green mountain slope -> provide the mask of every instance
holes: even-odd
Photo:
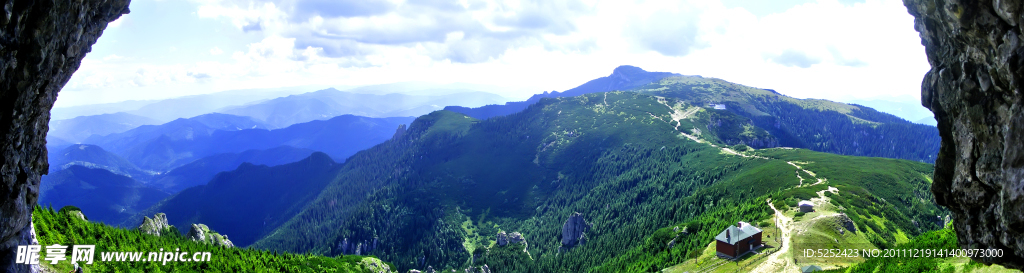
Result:
[[[873,192],[872,183],[893,183],[896,190],[926,191],[931,165],[906,161],[871,158],[855,158],[798,150],[777,149],[740,153],[724,147],[732,139],[766,139],[765,131],[749,126],[719,126],[717,120],[741,120],[742,114],[706,108],[686,100],[685,93],[662,92],[663,98],[640,92],[608,92],[568,98],[545,99],[516,114],[480,121],[454,112],[440,111],[421,117],[393,139],[348,158],[335,179],[309,205],[282,226],[253,245],[258,248],[327,254],[355,253],[379,255],[404,270],[412,268],[465,268],[469,263],[488,264],[497,271],[569,272],[637,270],[627,264],[613,264],[639,247],[632,261],[665,252],[644,243],[656,230],[684,223],[694,227],[693,233],[653,267],[668,266],[704,248],[721,228],[739,221],[757,222],[773,215],[765,199],[782,200],[813,194],[822,185],[833,185],[851,193],[849,211],[868,214],[884,210],[886,219],[898,224],[876,232],[896,232],[910,237],[934,227],[926,225],[909,229],[901,222],[924,223],[940,214],[933,200],[904,197],[897,192]],[[562,245],[562,226],[573,212],[579,212],[592,227],[586,233],[587,243],[571,247]],[[523,253],[520,244],[495,246],[495,235],[498,231],[521,232],[529,245]],[[828,179],[817,185],[816,176],[802,173],[798,165]],[[692,130],[711,123],[724,129]],[[828,172],[833,161],[844,169]],[[881,234],[879,242],[891,243]]]
[[[78,245],[96,245],[92,264],[78,263],[87,272],[390,272],[391,266],[374,257],[350,256],[329,257],[313,255],[282,253],[238,248],[226,248],[192,241],[175,232],[167,232],[160,236],[153,236],[134,229],[124,229],[111,227],[100,223],[90,222],[79,217],[75,207],[66,207],[58,211],[37,206],[33,212],[33,222],[39,244],[47,246],[57,244],[65,246]],[[209,261],[103,261],[102,257],[105,252],[143,252],[141,259],[148,259],[149,252],[189,253],[188,257],[197,252],[210,252]],[[68,249],[63,260],[52,266],[48,260],[39,260],[45,272],[70,272],[74,267],[70,263],[72,251]],[[41,252],[41,258],[46,257],[47,253]]]
[[[724,105],[726,110],[713,110],[711,115],[724,115],[724,117],[712,119],[713,124],[695,124],[695,128],[702,130],[728,130],[735,131],[742,127],[754,127],[764,130],[769,134],[749,134],[721,140],[729,144],[743,143],[757,148],[783,146],[846,155],[895,158],[933,163],[938,150],[940,138],[935,127],[913,123],[894,116],[866,107],[815,99],[796,99],[779,94],[774,91],[749,87],[718,79],[693,76],[666,77],[658,82],[632,90],[653,95],[679,99],[692,105],[705,106],[710,103]],[[728,117],[733,113],[741,117]]]
[[[479,108],[449,107],[444,109],[465,114],[478,119],[485,119],[519,112],[544,98],[569,97],[608,91],[632,91],[679,99],[689,104],[710,110],[706,112],[684,112],[690,114],[708,114],[713,118],[685,130],[698,129],[703,133],[726,132],[726,137],[717,139],[731,145],[740,143],[757,148],[774,147],[792,147],[845,155],[897,158],[932,163],[938,151],[940,138],[936,127],[913,123],[893,115],[880,112],[868,107],[815,99],[798,99],[785,96],[772,90],[755,88],[718,79],[661,72],[649,72],[634,66],[619,66],[609,76],[596,79],[564,92],[553,92],[535,95],[526,101],[484,106]]]

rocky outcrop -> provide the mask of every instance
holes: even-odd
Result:
[[[341,250],[342,254],[349,255],[368,255],[368,253],[377,249],[379,241],[377,237],[375,237],[371,240],[364,240],[360,242],[356,242],[355,240],[349,240],[349,238],[343,238],[342,242],[338,243],[337,247]]]
[[[49,119],[49,113],[60,89],[67,83],[108,23],[128,12],[129,0],[93,0],[71,1],[41,0],[2,0],[0,4],[2,11],[0,15],[0,197],[0,246],[0,271],[25,272],[29,270],[27,266],[13,264],[16,247],[27,229],[31,220],[31,212],[38,199],[40,178],[48,168],[45,146],[45,140]]]
[[[486,265],[481,265],[483,266],[475,267],[471,266],[463,271],[466,273],[490,273],[492,272],[488,266]]]
[[[154,218],[149,218],[148,216],[144,216],[142,223],[136,228],[147,234],[158,236],[160,236],[165,229],[171,228],[164,213],[158,213],[154,215]]]
[[[371,272],[378,273],[388,273],[392,272],[390,265],[376,258],[372,257],[364,257],[359,263],[363,268],[367,269]]]
[[[405,124],[400,124],[392,138],[393,139],[400,139],[406,134],[407,130],[407,128]]]
[[[938,203],[950,209],[953,214],[953,224],[961,247],[987,249],[1000,248],[1006,251],[1002,258],[979,258],[984,263],[998,263],[1011,268],[1024,269],[1024,104],[1021,93],[1024,89],[1024,12],[1024,0],[967,1],[963,0],[904,0],[907,9],[915,18],[915,28],[920,34],[931,68],[922,81],[922,104],[934,113],[942,141],[935,167],[932,189]]]
[[[513,232],[507,235],[505,231],[499,231],[496,236],[496,243],[500,246],[504,246],[509,244],[520,243],[524,245],[528,245],[526,240],[521,233],[517,232]]]
[[[202,224],[192,224],[190,230],[185,237],[193,241],[203,242],[217,246],[221,246],[225,247],[230,248],[234,247],[233,243],[229,240],[227,235],[222,235],[216,232],[209,229],[206,225]]]
[[[562,231],[562,236],[561,241],[564,248],[571,248],[575,246],[586,242],[586,233],[591,228],[590,224],[585,221],[579,212],[576,212],[569,217],[563,226]]]
[[[854,223],[850,217],[844,213],[841,213],[835,216],[835,221],[838,227],[837,231],[842,235],[847,231],[856,233],[856,228]]]

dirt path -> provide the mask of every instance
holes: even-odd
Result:
[[[699,143],[703,143],[719,149],[724,153],[727,154],[735,155],[747,158],[756,158],[769,160],[769,158],[753,155],[748,155],[744,153],[741,153],[726,147],[721,147],[692,135],[679,131],[679,125],[681,120],[688,118],[700,110],[700,107],[691,107],[684,111],[682,108],[677,105],[676,107],[670,106],[664,98],[658,97],[658,102],[670,108],[674,112],[670,113],[672,121],[676,121],[675,130],[682,136]],[[652,113],[651,116],[657,118]]]
[[[828,180],[824,178],[818,178],[815,173],[808,170],[801,168],[803,167],[797,164],[798,163],[803,164],[807,164],[805,163],[787,161],[788,164],[794,166],[799,171],[797,172],[802,171],[813,178],[817,180],[815,183],[806,186],[813,186],[819,184],[824,183]],[[797,173],[797,175],[799,179],[799,186],[797,187],[804,187],[803,183],[805,179]]]
[[[786,258],[791,244],[790,240],[792,235],[792,219],[787,217],[781,212],[776,209],[769,198],[767,200],[768,204],[775,213],[776,221],[775,225],[779,228],[781,235],[781,245],[780,249],[766,258],[766,260],[756,267],[752,272],[782,272],[793,265],[791,260]]]

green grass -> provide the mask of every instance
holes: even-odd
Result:
[[[386,264],[373,257],[351,255],[334,257],[303,254],[280,253],[261,250],[219,247],[188,240],[172,229],[159,236],[148,235],[136,230],[122,229],[80,219],[70,213],[74,208],[68,208],[55,211],[51,208],[36,207],[33,212],[33,220],[40,245],[96,245],[93,264],[78,263],[83,267],[85,272],[376,272],[377,268],[370,264]],[[160,249],[193,253],[200,252],[211,252],[211,260],[207,262],[118,262],[102,262],[100,253],[109,251],[128,252],[139,252],[160,251]],[[45,266],[60,272],[69,272],[74,266],[69,262],[71,254],[68,250],[67,259],[51,266],[47,260]],[[392,264],[388,268],[395,268]]]

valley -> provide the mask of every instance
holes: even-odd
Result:
[[[550,272],[745,271],[770,272],[787,271],[811,264],[832,268],[854,267],[865,260],[822,261],[801,259],[797,254],[812,246],[854,244],[868,248],[889,248],[910,242],[911,238],[944,227],[939,219],[949,213],[935,204],[928,190],[933,166],[927,163],[937,141],[930,128],[857,106],[818,100],[800,100],[711,78],[653,73],[625,66],[597,82],[636,77],[610,87],[588,83],[570,91],[549,93],[515,112],[508,105],[484,107],[504,114],[481,119],[448,110],[434,111],[416,118],[372,118],[346,115],[268,130],[267,119],[218,114],[140,127],[104,136],[92,135],[85,143],[67,149],[88,149],[93,156],[65,157],[56,171],[75,165],[103,169],[142,187],[167,194],[148,204],[109,203],[132,210],[111,217],[83,205],[82,212],[107,224],[133,229],[143,216],[166,213],[169,224],[178,228],[200,223],[231,237],[236,247],[328,257],[373,256],[389,263],[392,271],[486,268],[494,272]],[[725,227],[746,221],[765,232],[765,245],[756,255],[733,262],[715,257],[714,237]],[[814,203],[816,211],[804,214],[796,209],[800,200]],[[471,108],[451,108],[474,113]]]

